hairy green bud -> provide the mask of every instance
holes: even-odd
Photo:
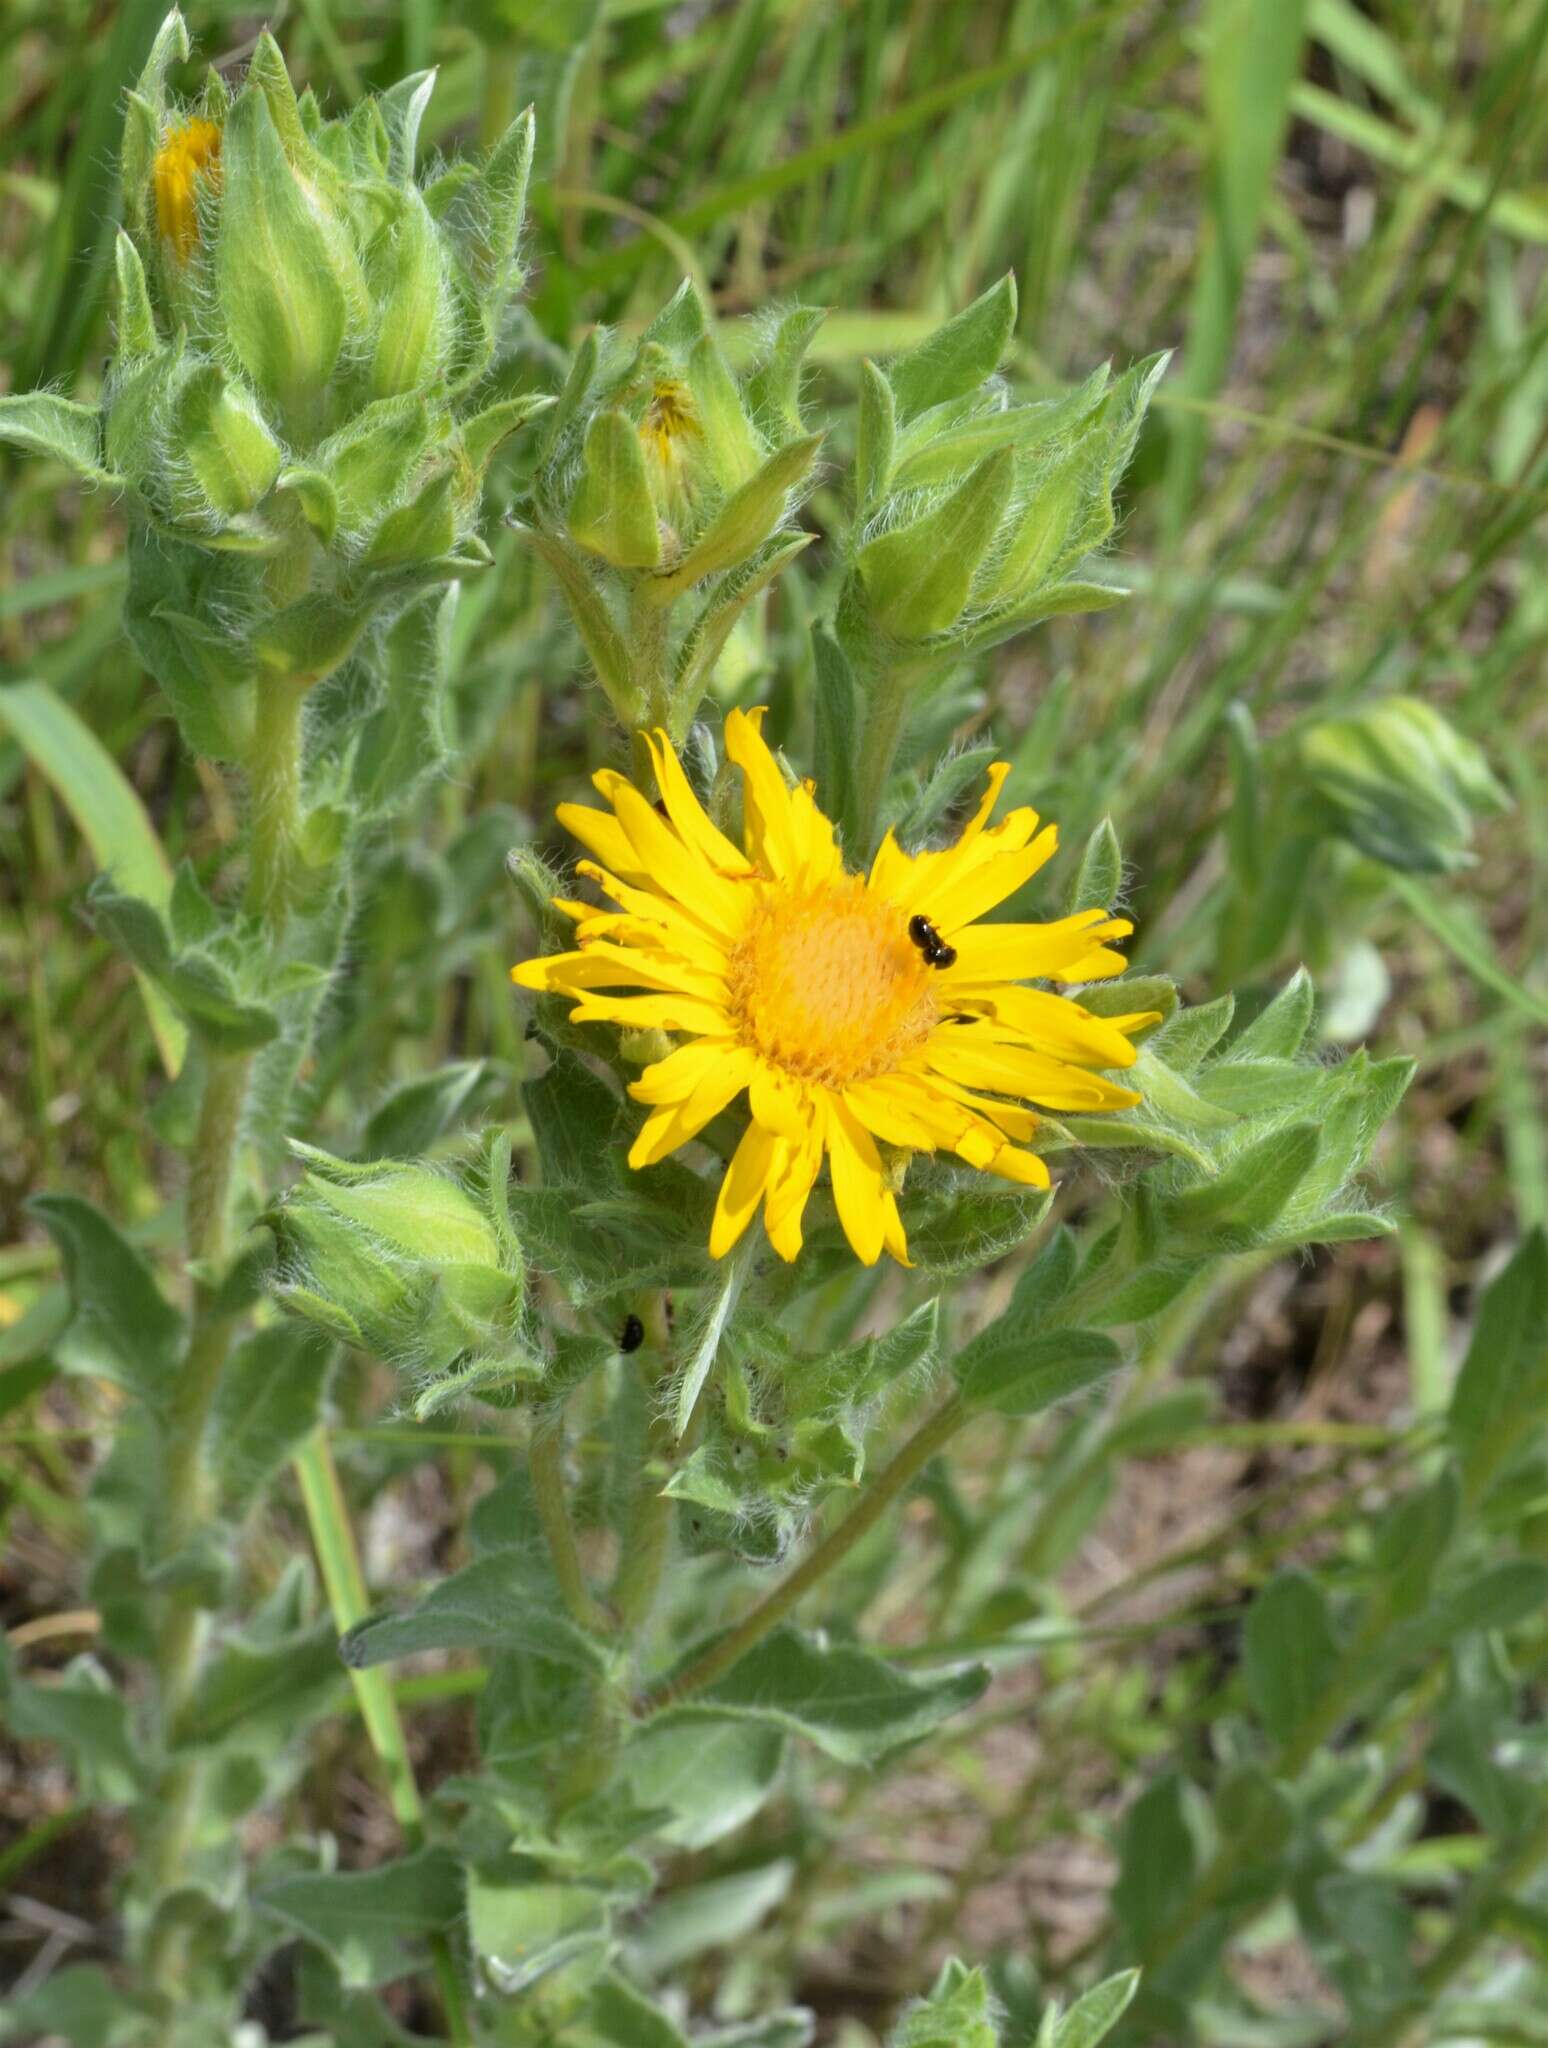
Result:
[[[459,1181],[422,1165],[385,1161],[360,1166],[296,1143],[307,1170],[272,1219],[286,1256],[276,1294],[286,1309],[338,1337],[424,1375],[446,1372],[475,1358],[501,1356],[512,1348],[521,1319],[524,1269],[518,1246],[503,1218]]]
[[[1411,872],[1448,872],[1467,865],[1475,815],[1508,809],[1511,797],[1492,772],[1479,746],[1458,731],[1435,707],[1409,696],[1395,695],[1366,705],[1349,716],[1318,721],[1295,734],[1294,753],[1299,769],[1332,810],[1340,833],[1369,857]]]
[[[127,621],[138,651],[163,683],[192,746],[246,754],[262,726],[255,702],[312,622],[328,626],[300,650],[289,681],[308,688],[349,661],[364,670],[347,698],[366,717],[390,692],[382,648],[396,616],[429,587],[471,575],[492,559],[477,532],[484,475],[499,443],[541,408],[542,399],[474,401],[521,278],[518,245],[532,140],[531,114],[522,115],[487,157],[420,188],[415,169],[417,134],[434,78],[422,73],[330,121],[310,94],[297,96],[272,36],[259,36],[248,71],[233,93],[213,71],[193,103],[179,102],[169,80],[189,55],[188,31],[176,11],[167,17],[128,101],[121,161],[124,222],[115,253],[115,352],[96,411],[50,397],[0,398],[0,438],[61,459],[83,476],[123,489],[135,531]]]
[[[752,624],[749,607],[805,542],[791,531],[792,512],[810,487],[821,440],[802,425],[798,402],[801,359],[821,316],[805,308],[785,318],[763,358],[741,377],[733,373],[697,292],[686,282],[629,352],[607,335],[594,334],[578,349],[568,383],[549,416],[543,457],[521,524],[536,552],[551,568],[601,682],[623,723],[663,722],[680,738],[736,631]]]

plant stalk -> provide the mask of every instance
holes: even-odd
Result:
[[[182,1550],[209,1511],[203,1444],[211,1406],[229,1350],[234,1318],[216,1308],[210,1283],[218,1281],[228,1253],[230,1197],[251,1061],[249,1055],[211,1055],[191,1157],[187,1196],[187,1245],[190,1264],[205,1277],[196,1281],[190,1340],[165,1427],[160,1555],[168,1560]],[[203,1621],[196,1589],[184,1588],[170,1594],[160,1622],[157,1650],[159,1715],[164,1740],[168,1738],[197,1678]],[[170,1763],[159,1788],[149,1858],[154,1891],[174,1883],[184,1865],[197,1815],[198,1769],[192,1758]],[[180,1949],[160,1933],[152,1935],[146,1966],[152,1985],[173,1992]]]
[[[370,1604],[350,1519],[326,1430],[318,1427],[294,1456],[293,1462],[334,1623],[341,1636],[369,1614]],[[370,1743],[382,1769],[389,1801],[407,1846],[412,1849],[424,1839],[424,1811],[401,1716],[389,1678],[383,1669],[351,1669],[350,1677]],[[473,2036],[461,1979],[449,1940],[443,1933],[430,1938],[431,1957],[450,2040],[459,2048],[471,2048]]]
[[[955,1390],[905,1443],[844,1520],[828,1534],[770,1595],[687,1667],[652,1690],[639,1705],[642,1712],[654,1712],[713,1683],[783,1620],[807,1593],[835,1568],[876,1524],[935,1455],[953,1438],[973,1412]]]
[[[250,854],[246,901],[249,912],[260,919],[276,941],[285,928],[292,902],[298,854],[302,768],[302,722],[310,678],[283,677],[259,683],[254,732],[248,760],[250,819]]]
[[[611,1633],[614,1624],[592,1594],[581,1559],[567,1502],[563,1469],[564,1451],[563,1419],[561,1410],[534,1423],[528,1446],[528,1463],[534,1501],[562,1598],[568,1612],[580,1627],[592,1633]]]

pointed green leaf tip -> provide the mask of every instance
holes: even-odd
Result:
[[[142,262],[132,238],[120,227],[115,240],[115,253],[117,353],[121,362],[154,354],[160,345]]]
[[[638,431],[626,414],[612,409],[594,415],[586,435],[582,475],[570,507],[569,523],[572,536],[584,547],[619,569],[655,568],[660,558],[660,531]]]
[[[1008,272],[995,285],[914,348],[891,362],[887,374],[901,416],[908,417],[972,392],[996,372],[1010,342],[1017,315],[1017,291],[1014,276]]]
[[[884,632],[899,640],[920,640],[948,630],[958,621],[968,603],[975,575],[990,549],[1009,502],[1014,479],[1015,457],[1011,449],[1001,449],[984,459],[935,511],[910,525],[879,535],[862,549],[857,562],[875,618]]]

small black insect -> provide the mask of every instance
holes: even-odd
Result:
[[[908,929],[910,938],[930,966],[940,969],[950,968],[957,960],[957,950],[944,941],[931,921],[923,915],[916,914],[910,919]]]
[[[638,1315],[630,1314],[625,1319],[618,1342],[618,1348],[621,1353],[628,1354],[636,1350],[642,1345],[645,1335],[644,1325]]]

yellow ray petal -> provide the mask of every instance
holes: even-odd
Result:
[[[722,937],[733,936],[740,927],[743,911],[741,885],[715,872],[701,859],[696,858],[673,829],[632,786],[624,784],[614,792],[615,810],[642,869],[652,876],[659,888],[669,891],[688,916]]]
[[[764,1227],[774,1249],[787,1263],[794,1260],[803,1244],[802,1221],[807,1202],[821,1166],[823,1153],[818,1115],[809,1107],[808,1127],[800,1140],[780,1139],[776,1163],[770,1175],[764,1210]]]
[[[634,1100],[648,1104],[669,1104],[687,1101],[707,1074],[739,1049],[730,1038],[700,1038],[679,1047],[664,1058],[647,1067],[626,1091]]]
[[[650,880],[622,827],[614,816],[590,806],[564,802],[555,809],[558,822],[606,867],[636,886]]]
[[[713,1258],[723,1258],[741,1238],[762,1199],[779,1141],[760,1125],[750,1120],[721,1184],[710,1233],[709,1250]]]
[[[722,1059],[713,1066],[686,1100],[654,1108],[639,1132],[627,1158],[630,1166],[637,1169],[657,1162],[687,1142],[727,1106],[746,1084],[753,1064],[750,1053]]]
[[[728,1021],[722,1007],[699,998],[666,994],[613,996],[586,992],[569,1015],[574,1022],[610,1022],[636,1029],[658,1029],[698,1036],[724,1037]]]
[[[1113,1110],[1130,1107],[1141,1099],[1136,1092],[1026,1048],[1002,1043],[980,1042],[970,1027],[948,1034],[939,1034],[926,1048],[925,1055],[932,1069],[973,1087],[1001,1092],[1054,1110],[1087,1111]]]
[[[767,873],[780,878],[792,872],[797,864],[798,850],[791,811],[791,795],[777,763],[754,719],[735,709],[726,718],[724,732],[727,757],[741,769],[744,780],[744,819],[748,853]]]
[[[730,876],[751,874],[751,865],[742,851],[713,824],[696,795],[664,730],[644,732],[661,795],[671,821],[686,844],[717,869]]]
[[[1008,923],[979,925],[956,934],[952,941],[958,955],[957,963],[942,973],[940,983],[943,1003],[950,1001],[957,990],[1029,979],[1075,979],[1071,969],[1089,955],[1097,941],[1126,936],[1133,928],[1127,919],[1113,918],[1096,909],[1047,923]]]
[[[835,1203],[844,1232],[857,1257],[866,1265],[874,1265],[882,1250],[887,1223],[884,1183],[880,1159],[874,1141],[855,1115],[838,1096],[828,1095],[826,1102],[827,1139]]]
[[[989,1021],[973,1027],[974,1035],[1029,1043],[1034,1049],[1075,1064],[1097,1068],[1125,1068],[1133,1064],[1138,1053],[1120,1027],[1121,1020],[1098,1017],[1067,997],[1010,984],[980,999]],[[1135,1027],[1151,1019],[1143,1016],[1135,1020]]]

